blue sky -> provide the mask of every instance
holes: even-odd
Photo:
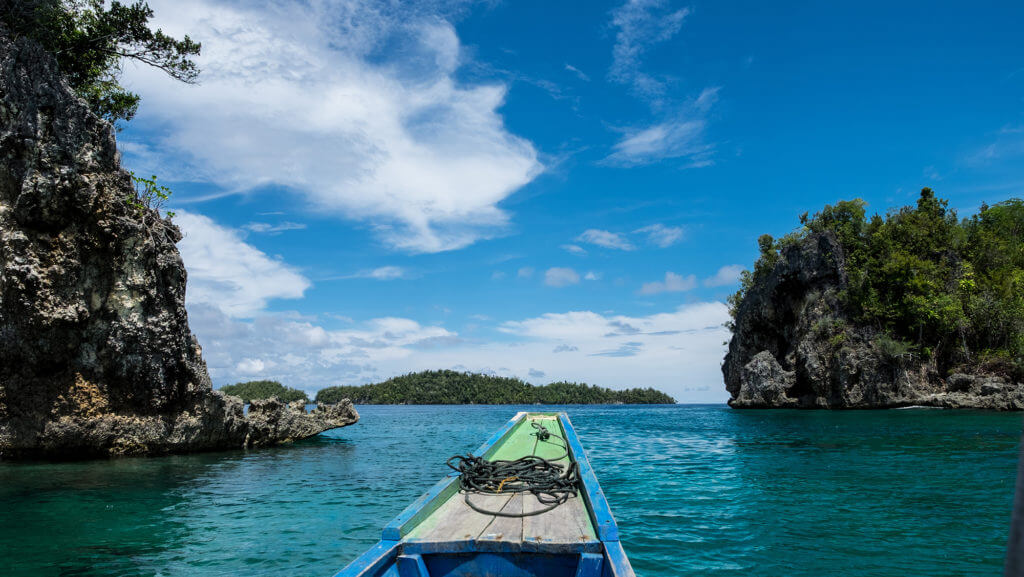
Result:
[[[417,369],[452,368],[518,376],[536,384],[565,379],[616,387],[656,385],[685,403],[726,400],[719,368],[728,334],[721,326],[738,271],[753,264],[758,235],[789,233],[801,213],[840,199],[862,197],[877,211],[913,202],[921,186],[931,186],[964,215],[987,203],[1022,195],[1024,184],[1024,4],[1007,2],[770,3],[637,1],[613,2],[240,2],[151,0],[157,25],[203,42],[200,85],[179,85],[153,70],[127,66],[124,81],[144,97],[139,114],[118,136],[126,168],[158,176],[175,190],[171,206],[186,237],[179,245],[189,273],[188,310],[216,386],[254,378],[273,378],[306,390],[372,381]]]

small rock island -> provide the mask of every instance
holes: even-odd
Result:
[[[1024,410],[1024,204],[1016,198],[981,209],[979,213],[963,221],[926,187],[916,205],[867,218],[863,201],[842,201],[809,218],[803,214],[801,229],[777,241],[767,234],[759,239],[761,254],[752,272],[744,272],[742,289],[731,298],[732,336],[722,368],[732,407],[858,409],[916,406],[1010,410]]]
[[[199,345],[189,329],[185,303],[186,272],[175,244],[182,238],[178,228],[155,210],[130,203],[136,192],[131,175],[121,168],[112,125],[98,117],[70,88],[51,54],[27,37],[15,38],[0,24],[0,458],[78,458],[169,453],[260,446],[290,441],[356,422],[359,416],[346,399],[306,413],[302,402],[287,404],[274,399],[253,402],[246,416],[241,399],[213,391]]]

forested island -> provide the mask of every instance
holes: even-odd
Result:
[[[652,388],[636,388],[617,390],[580,383],[556,382],[539,386],[532,385],[519,379],[447,370],[412,373],[392,378],[380,383],[357,386],[335,386],[322,389],[316,396],[316,402],[329,403],[348,398],[357,404],[675,404],[675,398]]]
[[[766,234],[759,238],[760,256],[751,271],[743,273],[741,289],[730,299],[733,337],[722,369],[733,407],[864,408],[922,405],[1024,410],[1021,382],[1024,378],[1024,202],[1017,198],[981,207],[977,214],[962,219],[927,187],[914,205],[867,217],[865,201],[859,199],[828,205],[812,217],[801,215],[799,229],[777,240]]]
[[[248,403],[255,399],[266,399],[275,397],[284,402],[290,402],[302,400],[308,403],[309,400],[305,392],[292,388],[286,387],[279,382],[270,380],[260,380],[256,381],[242,382],[224,386],[218,390],[226,394],[240,397],[244,402]]]

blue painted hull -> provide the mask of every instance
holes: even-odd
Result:
[[[457,482],[457,474],[453,473],[433,487],[384,528],[382,540],[334,576],[337,577],[636,577],[619,541],[617,526],[581,444],[566,414],[559,412],[558,417],[566,436],[572,458],[579,464],[583,496],[599,541],[549,547],[530,543],[496,545],[492,542],[469,540],[423,543],[404,539],[431,503]],[[526,413],[519,413],[473,454],[483,456],[510,431]]]

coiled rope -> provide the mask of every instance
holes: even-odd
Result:
[[[536,420],[531,423],[537,431],[531,434],[537,437],[539,442],[551,442],[552,437],[560,439],[565,453],[557,458],[550,460],[531,455],[514,460],[489,460],[471,455],[453,456],[446,464],[460,473],[460,489],[468,506],[479,513],[504,517],[523,517],[537,515],[553,510],[578,492],[579,470],[576,461],[571,461],[568,466],[554,462],[568,457],[567,443],[563,437],[551,432]],[[469,496],[473,493],[487,494],[532,493],[546,508],[526,513],[511,513],[485,510],[472,503]]]

